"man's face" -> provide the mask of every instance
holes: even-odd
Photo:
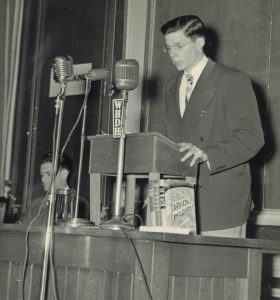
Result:
[[[165,48],[170,57],[172,62],[176,67],[180,71],[186,70],[187,72],[191,70],[201,59],[203,55],[204,38],[200,37],[194,40],[189,37],[185,36],[183,29],[175,32],[169,33],[165,35]]]
[[[52,172],[52,163],[50,162],[46,162],[40,165],[40,172],[41,180],[43,187],[44,191],[48,192],[51,188]],[[55,181],[55,189],[59,189],[66,188],[67,186],[67,181],[68,171],[65,169],[59,169]]]

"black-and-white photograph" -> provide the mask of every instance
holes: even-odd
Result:
[[[280,299],[280,24],[280,0],[0,0],[0,300],[273,300]]]

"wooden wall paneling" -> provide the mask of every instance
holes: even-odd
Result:
[[[253,286],[249,281],[250,279],[248,280],[244,278],[239,278],[241,279],[237,279],[236,283],[236,287],[237,293],[236,291],[237,297],[237,298],[243,300],[247,300],[248,296],[248,294],[250,295],[251,291],[249,294],[248,290],[248,286],[252,287]],[[255,291],[251,293],[254,295],[255,293]],[[260,277],[258,280],[260,281]],[[259,283],[260,285],[260,282]]]
[[[234,300],[237,299],[239,300],[240,299],[236,297],[236,279],[230,278],[225,278],[224,281],[224,299]]]
[[[127,233],[104,230],[94,228],[84,229],[56,228],[54,258],[59,299],[96,299],[101,300],[122,299],[150,299],[141,269],[134,249],[129,238],[133,241],[146,276],[147,282],[154,300],[171,299],[195,299],[206,300],[210,294],[213,300],[254,300],[259,298],[260,286],[261,246],[252,240],[218,239],[204,239],[200,237],[184,236],[175,237],[170,234],[155,234],[132,231]],[[20,294],[20,283],[24,254],[20,250],[12,252],[14,255],[8,255],[7,247],[11,244],[1,244],[0,251],[4,249],[0,264],[1,270],[0,274],[2,293],[12,293],[12,299],[7,296],[7,300],[17,299]],[[37,299],[39,294],[42,260],[37,261],[43,250],[43,244],[41,243],[30,253],[26,277],[25,294],[27,300]],[[12,238],[14,248],[21,249],[24,244],[24,231],[11,232],[4,232],[6,237],[18,235],[17,239]],[[52,279],[49,275],[48,288],[48,300],[54,299],[53,294]],[[41,236],[35,231],[30,234],[31,242],[35,239],[41,242]],[[0,243],[6,239],[1,231]],[[219,267],[219,256],[221,263]]]
[[[136,247],[147,281],[147,285],[146,285],[142,271],[138,259],[135,260],[135,277],[139,280],[135,281],[134,290],[134,300],[143,300],[150,299],[147,286],[148,286],[152,295],[153,299],[162,299],[166,298],[167,293],[168,289],[168,273],[169,267],[167,262],[169,261],[169,247],[167,244],[159,242],[149,242],[140,240],[135,243]]]
[[[22,299],[22,280],[23,262],[19,262],[13,260],[9,261],[1,261],[0,266],[1,271],[0,274],[0,299],[14,300],[15,299]],[[24,280],[25,286],[24,290],[25,292],[25,299],[30,300],[37,299],[40,291],[40,278],[41,270],[40,265],[29,264],[27,267],[25,281]]]
[[[79,291],[77,299],[82,297],[84,299],[107,299],[105,298],[104,297],[104,286],[105,288],[104,276],[105,272],[101,270],[87,269],[81,269],[80,272],[80,278],[81,280],[76,284],[79,285],[78,291]],[[67,294],[70,296],[71,291],[70,290]],[[67,297],[64,299],[68,299]],[[72,288],[71,285],[70,288]]]
[[[260,289],[256,288],[257,286],[261,286],[261,279],[259,276],[255,277],[255,275],[259,272],[261,272],[262,264],[262,255],[260,255],[260,250],[256,249],[249,249],[248,258],[248,281],[249,279],[248,287],[248,295],[250,295],[250,299],[259,299],[260,297]]]
[[[134,241],[137,253],[139,255],[139,259],[136,258],[135,262],[135,278],[141,278],[141,280],[135,280],[134,285],[134,292],[133,299],[138,300],[142,300],[149,299],[149,291],[152,292],[152,273],[154,253],[154,243],[147,243],[140,241]],[[144,275],[143,273],[144,270]],[[135,256],[136,257],[136,253]]]
[[[188,285],[188,278],[183,277],[169,276],[168,281],[168,299],[172,300],[179,299],[186,299],[186,288]]]
[[[212,282],[213,278],[209,277],[201,277],[200,280],[200,291],[199,296],[201,300],[203,299],[206,300],[212,300]]]
[[[187,294],[187,299],[194,299],[199,297],[200,283],[200,277],[188,277],[187,285],[186,296]]]
[[[93,270],[89,268],[79,268],[79,274],[78,291],[78,295],[83,295],[83,296],[85,300],[89,299],[93,299],[97,294],[100,287],[96,286],[96,284],[94,283],[96,271]],[[102,279],[102,277],[101,270],[99,274],[100,275]]]
[[[87,247],[92,247],[93,250],[90,256],[85,255],[85,253],[79,253],[79,249],[86,247],[77,241],[77,250],[71,251],[72,255],[75,257],[72,262],[72,266],[66,266],[66,262],[70,258],[66,255],[63,259],[63,255],[56,256],[59,261],[59,266],[56,267],[57,273],[57,285],[60,287],[59,294],[62,299],[77,299],[78,297],[84,299],[94,299],[98,300],[107,299],[132,299],[133,279],[133,274],[131,271],[130,262],[131,256],[128,251],[127,243],[123,244],[114,239],[110,241],[110,246],[106,242],[104,245],[104,239],[98,239],[93,241]],[[49,285],[49,296],[51,293],[51,289]],[[116,249],[113,255],[112,249]],[[79,255],[82,259],[76,257]],[[62,249],[58,249],[59,253]],[[102,257],[99,253],[103,253]],[[81,268],[77,266],[84,266]]]
[[[61,235],[55,243],[56,247],[55,258],[59,261],[59,265],[67,265],[68,260],[72,261],[72,267],[79,267],[92,268],[96,270],[105,270],[113,272],[116,272],[120,270],[123,272],[132,272],[131,261],[135,260],[133,253],[131,253],[129,241],[125,240],[124,241],[116,239],[104,239],[103,237],[85,238],[83,236],[75,235],[72,240],[71,249],[64,249],[68,239],[67,235]],[[112,256],[112,249],[114,249],[114,252]],[[102,256],[98,255],[102,252]]]
[[[215,277],[214,279],[213,277],[212,287],[213,299],[222,300],[224,300],[224,278]]]
[[[234,248],[226,249],[222,247],[209,246],[201,247],[194,245],[188,245],[188,247],[174,244],[175,245],[171,245],[170,264],[170,275],[179,276],[198,276],[200,277],[217,275],[215,276],[226,277],[247,278],[247,251],[241,248]],[[176,253],[176,256],[171,254]],[[212,263],[209,263],[210,259]]]
[[[62,272],[62,274],[61,278],[58,278],[58,286],[62,292],[60,297],[59,298],[72,300],[73,299],[77,299],[78,295],[78,284],[79,268],[70,266],[60,268],[65,270]],[[52,287],[51,280],[49,280],[49,293],[52,289]]]
[[[116,294],[115,292],[111,298],[111,299],[121,299],[134,300],[133,297],[133,289],[135,280],[135,276],[134,273],[120,272],[121,273],[117,273],[117,285]],[[109,298],[110,300],[110,297],[108,297]]]
[[[119,271],[108,271],[104,269],[86,268],[80,268],[68,266],[56,266],[56,283],[59,299],[77,299],[90,300],[97,299],[95,300],[127,299],[133,299],[132,294],[133,289],[134,275],[131,273]],[[48,295],[47,299],[54,299],[52,279],[50,274],[47,295]]]
[[[20,286],[19,284],[21,276],[20,267],[20,263],[11,261],[10,263],[9,261],[8,273],[7,282],[6,282],[9,293],[8,294],[8,299],[16,299],[19,297],[20,293]]]
[[[37,298],[40,292],[41,274],[41,264],[35,263],[37,264],[29,264],[28,266],[26,279],[25,286],[25,292],[28,291],[30,298],[27,300],[32,300]]]
[[[213,300],[211,299],[220,300],[231,300],[229,299],[238,300],[244,300],[248,299],[248,294],[246,290],[247,285],[247,279],[243,278],[234,278],[212,277],[204,277],[196,276],[194,277],[190,276],[186,277],[178,276],[171,276],[169,282],[169,292],[168,299],[172,300],[181,299]],[[245,286],[245,289],[242,289],[241,286]]]
[[[9,275],[9,271],[10,267],[9,266],[10,262],[6,261],[1,261],[0,264],[0,271],[1,269],[0,276],[0,290],[3,298],[6,299],[8,298],[8,289]]]

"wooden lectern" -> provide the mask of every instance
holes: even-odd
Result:
[[[190,168],[187,164],[180,161],[182,154],[178,150],[177,144],[159,133],[154,132],[146,133],[127,134],[126,139],[124,164],[124,168],[123,172],[127,182],[126,189],[126,214],[134,214],[135,184],[137,178],[146,178],[150,180],[158,180],[162,177],[189,177],[193,183],[196,177],[196,167]],[[117,172],[118,148],[119,140],[114,138],[110,135],[97,135],[88,137],[91,142],[90,159],[89,171],[90,175],[90,218],[97,226],[100,222],[101,176],[115,176]]]

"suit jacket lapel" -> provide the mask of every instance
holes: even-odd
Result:
[[[185,129],[185,135],[188,139],[198,124],[203,114],[203,111],[211,100],[213,96],[216,89],[214,85],[213,78],[211,75],[215,64],[212,60],[209,59],[199,79],[198,80],[186,107],[182,121]]]

